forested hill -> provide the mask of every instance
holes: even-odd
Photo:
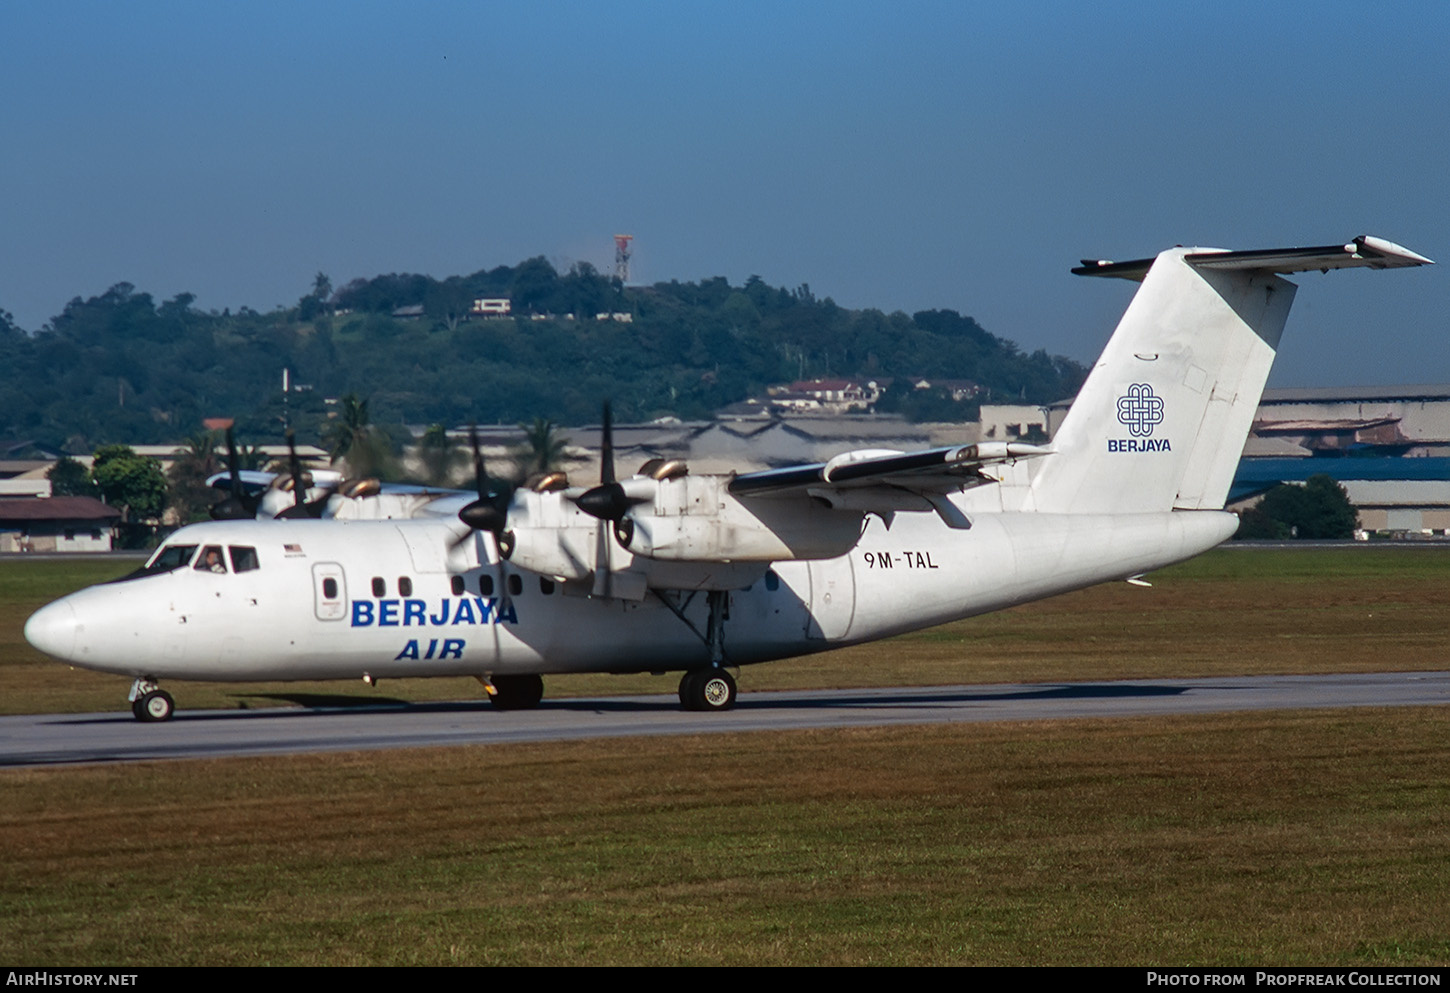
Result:
[[[312,441],[325,414],[323,399],[352,392],[370,399],[374,423],[513,423],[540,416],[565,424],[597,423],[600,401],[612,397],[616,419],[703,418],[772,384],[813,377],[932,377],[977,381],[1001,402],[1047,402],[1074,394],[1086,371],[1077,363],[1039,351],[1028,355],[950,309],[908,314],[846,309],[801,288],[771,288],[756,276],[735,287],[723,277],[628,288],[581,263],[562,274],[541,257],[443,281],[420,275],[388,275],[352,282],[335,291],[322,273],[296,306],[267,313],[198,311],[190,293],[160,303],[126,283],[90,299],[75,298],[44,329],[27,334],[0,311],[0,353],[8,381],[0,396],[0,434],[85,451],[101,443],[174,441],[197,433],[204,417],[233,416],[249,441],[281,437],[282,369],[291,368],[292,382],[310,388],[287,401],[300,438]],[[921,396],[888,393],[889,405],[923,416],[972,415],[975,408],[923,409]],[[512,301],[513,317],[468,318],[473,299],[505,296]],[[421,318],[394,318],[397,308],[420,306]],[[629,315],[630,320],[596,319],[600,315]]]

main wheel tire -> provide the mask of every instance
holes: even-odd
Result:
[[[499,709],[507,710],[530,709],[537,707],[541,701],[544,689],[541,676],[534,674],[498,676],[493,677],[492,684],[496,691],[491,697],[492,704]]]
[[[698,678],[704,674],[702,670],[688,670],[682,675],[679,686],[678,693],[680,703],[683,709],[690,711],[698,709],[696,705],[696,701],[699,695],[696,685]]]
[[[174,714],[174,701],[170,694],[163,690],[154,690],[145,694],[133,703],[132,707],[134,716],[144,722],[160,722],[169,720]]]
[[[718,712],[727,710],[734,706],[737,698],[737,688],[734,680],[725,669],[712,669],[689,671],[682,678],[679,691],[682,706],[688,710],[697,711]]]

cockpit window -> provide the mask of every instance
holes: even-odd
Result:
[[[144,566],[112,582],[122,582],[165,573],[186,567],[190,562],[198,546],[194,544],[167,544],[158,549]]]
[[[144,568],[156,572],[164,572],[183,567],[189,563],[198,546],[194,545],[169,545],[161,547]]]
[[[197,571],[223,574],[227,571],[223,559],[221,546],[206,546],[198,557],[193,568]]]
[[[233,573],[242,573],[260,568],[255,547],[243,546],[229,546],[232,568]]]

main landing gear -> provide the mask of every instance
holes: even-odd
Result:
[[[736,682],[724,668],[712,668],[687,671],[681,679],[679,687],[679,698],[683,708],[692,711],[719,712],[733,708],[737,698]]]
[[[692,711],[718,712],[727,710],[734,706],[737,698],[736,683],[725,668],[726,660],[724,650],[724,624],[729,608],[729,595],[727,591],[709,591],[707,595],[708,613],[707,632],[704,640],[710,654],[710,665],[705,668],[686,671],[679,684],[679,698],[683,708]]]
[[[522,674],[520,675],[494,675],[488,683],[491,687],[490,700],[493,705],[502,710],[515,710],[532,709],[538,706],[543,696],[543,680],[538,674]]]
[[[170,720],[174,712],[174,701],[170,694],[160,688],[154,681],[138,678],[133,684],[129,696],[134,717],[142,722],[158,722]]]

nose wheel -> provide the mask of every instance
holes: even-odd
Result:
[[[145,722],[158,722],[170,720],[174,712],[174,701],[170,694],[158,687],[153,681],[138,679],[133,685],[130,695],[132,713],[137,720]]]
[[[727,710],[734,706],[737,696],[737,688],[734,680],[723,667],[688,671],[682,677],[679,688],[679,699],[684,709],[694,711],[718,712]]]

